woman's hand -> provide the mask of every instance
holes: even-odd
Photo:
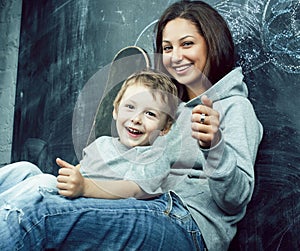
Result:
[[[220,126],[219,117],[219,113],[213,109],[213,102],[206,95],[202,95],[201,100],[202,104],[195,107],[192,111],[192,137],[198,140],[201,147],[204,148],[208,148],[212,147],[218,143],[220,139],[219,130],[219,124]]]
[[[57,157],[56,162],[61,168],[59,170],[57,178],[57,187],[59,190],[59,194],[70,198],[76,198],[82,196],[84,192],[85,180],[79,170],[79,165],[75,166],[72,165],[65,161],[58,158]]]

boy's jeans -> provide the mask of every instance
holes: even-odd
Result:
[[[203,250],[203,242],[201,234],[188,211],[179,198],[172,191],[154,199],[144,200],[129,199],[113,200],[82,198],[71,200],[56,194],[51,177],[56,177],[49,175],[44,176],[39,174],[40,179],[29,178],[22,182],[23,186],[19,187],[18,196],[14,195],[13,200],[5,198],[6,202],[1,204],[0,217],[0,250],[41,250],[45,249],[74,250]],[[26,192],[20,196],[22,188]],[[48,189],[42,188],[43,183]],[[36,182],[26,182],[31,179]]]

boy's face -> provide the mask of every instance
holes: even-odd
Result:
[[[156,99],[153,98],[153,94],[149,90],[149,89],[141,85],[134,85],[127,88],[123,96],[119,105],[118,110],[114,109],[113,116],[116,121],[117,130],[121,143],[129,147],[145,145],[150,145],[165,128],[167,120],[167,115],[162,111],[166,111],[166,104],[161,99],[160,95],[156,94]]]

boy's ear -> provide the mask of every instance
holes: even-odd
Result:
[[[163,136],[168,133],[172,125],[172,121],[168,120],[165,126],[160,132],[160,136]]]
[[[115,108],[113,110],[113,119],[116,120],[117,118],[117,112]]]
[[[161,136],[163,136],[168,133],[169,130],[163,129],[162,129],[159,134]]]

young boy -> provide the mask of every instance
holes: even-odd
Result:
[[[61,167],[57,178],[48,174],[42,174],[40,170],[32,164],[25,162],[14,163],[0,169],[1,192],[0,201],[12,201],[11,198],[22,201],[27,199],[23,192],[27,192],[32,197],[40,195],[32,192],[37,191],[42,192],[44,186],[48,192],[56,186],[59,194],[71,198],[83,196],[88,197],[113,199],[133,197],[138,198],[147,198],[163,192],[163,180],[168,175],[170,164],[167,159],[163,158],[163,146],[155,145],[154,141],[158,136],[162,136],[168,132],[175,117],[178,102],[176,86],[172,82],[169,77],[164,74],[151,71],[143,71],[130,76],[123,84],[114,102],[113,118],[116,122],[118,137],[111,137],[103,136],[97,139],[83,150],[83,157],[79,165],[74,166],[58,158],[56,163]]]
[[[133,197],[138,198],[142,198],[151,197],[162,192],[163,181],[170,169],[170,163],[162,155],[163,151],[162,146],[158,146],[152,143],[158,136],[162,136],[168,132],[175,116],[177,105],[177,89],[170,79],[166,75],[149,71],[144,71],[131,76],[125,81],[118,94],[114,102],[113,118],[116,122],[116,126],[118,134],[118,138],[103,136],[97,139],[84,150],[82,159],[79,166],[75,167],[60,159],[57,159],[57,163],[61,168],[57,177],[59,194],[72,198],[83,196],[89,197],[113,199]]]

